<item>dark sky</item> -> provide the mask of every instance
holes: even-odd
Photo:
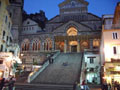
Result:
[[[45,11],[47,18],[50,19],[59,14],[59,11],[58,4],[64,1],[65,0],[25,0],[24,7],[25,11],[29,14],[32,13],[39,12],[39,10],[41,10]],[[120,2],[120,0],[87,0],[85,0],[89,2],[88,11],[89,12],[90,12],[96,15],[101,17],[103,14],[114,14],[114,12],[116,5],[118,1]]]

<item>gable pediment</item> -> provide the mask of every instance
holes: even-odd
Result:
[[[66,33],[69,28],[72,27],[76,28],[78,32],[82,32],[91,31],[93,30],[89,27],[83,24],[75,22],[76,21],[70,21],[68,22],[63,24],[59,26],[54,30],[52,31],[55,32],[62,33]]]
[[[28,18],[29,19],[27,19],[23,22],[23,26],[32,25],[38,24],[35,22],[35,21]]]

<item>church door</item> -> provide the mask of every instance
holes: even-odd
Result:
[[[71,48],[71,52],[77,52],[77,45],[72,45]]]

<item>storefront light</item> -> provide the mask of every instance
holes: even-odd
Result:
[[[0,70],[0,77],[2,77],[2,73],[3,74]]]
[[[120,66],[116,66],[115,69],[116,71],[120,71]]]

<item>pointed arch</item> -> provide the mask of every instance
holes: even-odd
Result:
[[[28,51],[30,47],[30,43],[29,39],[24,39],[21,45],[22,51]]]
[[[41,43],[39,39],[37,38],[33,40],[32,43],[32,49],[33,51],[37,51],[40,50],[40,44],[41,46],[40,42]]]
[[[76,28],[72,27],[70,27],[67,31],[67,35],[70,36],[74,36],[78,35],[78,32]]]
[[[47,38],[45,41],[44,46],[44,50],[48,50],[46,51],[52,50],[52,42],[51,38]]]

